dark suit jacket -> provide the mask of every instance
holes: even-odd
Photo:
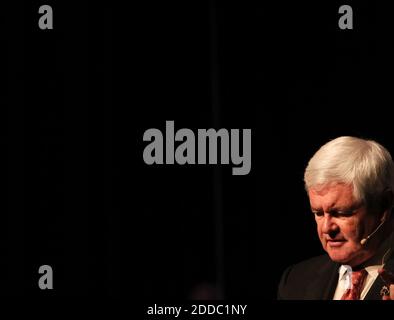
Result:
[[[286,269],[282,276],[278,290],[278,299],[283,300],[330,300],[333,298],[338,281],[340,264],[333,262],[326,254],[302,262]],[[380,291],[385,284],[379,276],[378,276],[366,296],[364,300],[381,300]],[[394,254],[392,253],[385,265],[385,269],[394,272]]]

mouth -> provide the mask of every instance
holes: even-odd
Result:
[[[327,240],[327,245],[332,248],[337,248],[342,246],[347,241],[345,240]]]

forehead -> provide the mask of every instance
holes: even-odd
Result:
[[[353,189],[351,185],[341,184],[334,184],[330,185],[317,189],[311,188],[309,191],[309,197],[312,208],[325,207],[329,208],[334,207],[346,207],[355,205],[355,200],[353,194]]]

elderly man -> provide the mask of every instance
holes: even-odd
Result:
[[[394,218],[392,213],[394,182],[394,164],[389,152],[382,146],[374,141],[344,136],[333,140],[322,146],[309,161],[304,177],[305,185],[309,198],[312,213],[316,222],[317,232],[322,245],[327,254],[313,258],[290,267],[286,269],[279,284],[278,299],[310,299],[359,300],[394,299]]]

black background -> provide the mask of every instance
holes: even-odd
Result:
[[[393,68],[392,23],[387,10],[367,2],[354,4],[354,30],[339,30],[338,23],[340,2],[327,5],[300,3],[274,5],[252,2],[152,2],[135,5],[100,3],[50,3],[54,10],[54,30],[40,30],[37,26],[39,2],[10,3],[3,12],[7,50],[6,68],[7,72],[6,108],[2,108],[1,144],[3,151],[3,180],[2,268],[9,276],[3,294],[88,295],[138,295],[145,300],[210,298],[274,300],[281,273],[288,265],[321,253],[302,180],[307,161],[322,144],[340,135],[353,135],[375,139],[393,151],[391,108],[391,80]],[[248,176],[232,176],[230,165],[147,166],[143,161],[143,133],[150,128],[165,130],[165,120],[175,120],[175,128],[252,128],[252,169]],[[54,291],[43,291],[38,288],[38,266],[49,263],[54,269]]]
[[[6,275],[2,290],[3,295],[67,295],[108,294],[115,293],[116,283],[116,268],[119,257],[116,241],[118,227],[116,223],[117,206],[114,202],[116,167],[114,162],[112,81],[113,69],[111,18],[103,5],[89,6],[85,3],[63,5],[46,2],[54,9],[54,30],[41,30],[38,26],[38,8],[43,4],[37,1],[18,1],[5,5],[3,12],[7,57],[4,68],[7,72],[6,108],[3,108],[2,145],[4,149],[4,179],[5,191],[3,201],[4,233],[2,265]],[[38,268],[45,264],[50,265],[54,271],[53,290],[40,290],[38,286]]]

